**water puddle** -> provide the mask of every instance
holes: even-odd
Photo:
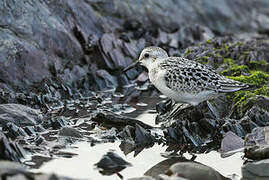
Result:
[[[155,165],[166,159],[160,154],[165,153],[166,147],[156,144],[152,147],[148,149],[145,149],[135,157],[133,152],[125,156],[119,147],[120,143],[119,141],[112,143],[97,144],[93,146],[88,142],[84,141],[85,142],[77,142],[70,147],[71,148],[64,149],[65,152],[78,154],[70,158],[58,157],[48,161],[42,164],[38,169],[31,169],[32,172],[54,173],[68,177],[84,179],[100,179],[104,180],[113,179],[119,179],[118,175],[104,176],[98,172],[94,165],[101,159],[101,157],[109,151],[113,151],[124,159],[132,164],[132,166],[127,168],[120,172],[124,179],[135,177],[143,176],[144,173]],[[215,151],[211,151],[210,153],[204,154],[197,154],[196,161],[211,167],[218,171],[223,175],[232,179],[237,180],[241,178],[241,168],[243,161],[241,157],[244,153],[238,153],[227,158],[221,158],[219,153]],[[155,107],[157,103],[165,97],[159,97],[156,93],[156,96],[147,94],[143,95],[140,94],[139,100],[128,103],[131,109],[130,112],[126,111],[125,115],[135,118],[145,123],[156,127],[155,121],[156,115]],[[124,104],[125,102],[118,98],[122,98],[121,94],[117,94],[110,100],[113,102],[118,101],[114,104]],[[191,159],[191,154],[184,154],[185,159]],[[136,110],[132,110],[133,107]]]
[[[119,179],[116,175],[108,176],[104,176],[99,173],[97,169],[94,168],[94,164],[98,162],[104,154],[105,154],[109,151],[112,151],[116,153],[132,164],[132,166],[125,169],[120,173],[126,178],[129,177],[142,176],[146,170],[152,167],[152,166],[165,159],[165,158],[160,156],[160,152],[165,152],[165,147],[158,146],[156,145],[149,149],[144,149],[141,153],[134,157],[134,153],[131,153],[126,156],[123,153],[119,148],[120,142],[100,144],[91,147],[89,143],[85,142],[80,142],[73,145],[79,148],[75,149],[67,149],[66,151],[79,154],[69,159],[65,158],[61,158],[55,159],[43,165],[40,169],[31,170],[35,172],[57,173],[57,174],[75,178],[90,179],[100,179],[104,180],[109,179]]]
[[[159,145],[155,145],[149,149],[145,149],[135,157],[133,152],[125,156],[119,147],[120,142],[100,144],[93,146],[86,142],[79,142],[74,144],[77,148],[66,149],[66,151],[78,154],[72,158],[60,158],[54,159],[48,162],[43,165],[38,169],[32,169],[31,171],[35,172],[54,173],[61,175],[75,178],[86,179],[100,179],[104,180],[115,179],[120,179],[115,175],[109,176],[105,176],[101,175],[95,167],[94,164],[98,162],[104,154],[105,154],[109,151],[113,151],[126,160],[132,164],[132,166],[125,169],[120,173],[127,179],[128,178],[142,176],[149,169],[158,163],[166,159],[167,158],[162,157],[160,153],[164,153],[166,148]],[[197,154],[195,161],[209,166],[213,168],[225,176],[236,180],[241,177],[241,167],[243,162],[241,157],[244,153],[238,153],[230,157],[226,158],[221,158],[219,153],[215,151],[205,154]],[[187,154],[183,154],[186,159],[190,159],[191,155]]]

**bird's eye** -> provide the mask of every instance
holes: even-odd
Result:
[[[148,52],[147,54],[146,52],[144,55],[145,58],[148,58],[149,56]]]

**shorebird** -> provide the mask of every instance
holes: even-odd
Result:
[[[162,93],[169,98],[173,100],[178,103],[186,103],[195,106],[202,102],[215,98],[225,93],[233,92],[241,90],[252,90],[257,88],[255,85],[247,84],[236,81],[225,77],[219,74],[215,71],[207,66],[199,63],[193,60],[191,60],[181,57],[169,57],[166,51],[159,47],[152,46],[144,49],[141,53],[138,60],[123,70],[124,72],[138,65],[145,66],[148,70],[149,79],[154,86]]]

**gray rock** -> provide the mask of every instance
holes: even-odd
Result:
[[[155,178],[157,179],[155,180],[189,180],[181,177],[173,176],[169,176],[162,174],[161,174]]]
[[[258,161],[256,162],[252,162],[245,164],[242,168],[242,179],[245,180],[264,180],[269,179],[269,170],[268,172],[269,166],[269,159],[265,159],[265,160]]]
[[[20,127],[37,125],[35,124],[41,123],[43,117],[40,111],[38,110],[36,110],[26,106],[18,104],[1,104],[0,107],[0,126],[3,126],[7,123],[11,122]]]
[[[10,171],[25,171],[25,168],[20,164],[15,162],[3,160],[0,160],[0,178],[1,176],[1,175],[9,172]]]
[[[267,127],[258,127],[252,130],[252,132],[248,134],[247,135],[245,138],[245,157],[249,159],[256,160],[260,160],[269,158],[269,142],[268,138],[269,132],[269,126],[265,126]]]
[[[127,180],[156,180],[154,178],[147,176],[142,176],[144,177],[138,177],[130,178]]]
[[[268,126],[269,124],[269,111],[263,110],[265,109],[258,107],[260,106],[254,105],[252,108],[247,111],[245,115],[247,116],[255,123],[259,126]]]
[[[245,143],[247,146],[262,145],[269,145],[269,138],[268,140],[269,132],[269,126],[265,126],[267,127],[258,127],[252,130],[251,133],[247,134],[246,138],[245,139]]]
[[[236,32],[244,30],[247,31],[251,31],[259,29],[267,29],[269,24],[268,21],[269,17],[267,15],[269,11],[262,7],[268,7],[269,2],[265,0],[255,2],[250,0],[245,1],[239,0],[218,0],[213,2],[209,0],[198,2],[195,0],[184,1],[162,0],[148,1],[114,0],[115,1],[106,0],[98,4],[103,13],[108,14],[119,14],[123,17],[135,18],[146,24],[152,24],[171,31],[176,27],[190,23],[194,24],[196,23],[221,32]]]
[[[245,156],[244,157],[249,159],[256,160],[268,159],[269,157],[269,145],[261,145],[257,146],[249,146],[245,147],[245,151],[244,149]]]
[[[25,152],[23,148],[16,142],[13,142],[8,139],[7,138],[0,130],[0,160],[8,160],[20,162],[21,158],[25,158],[26,153]]]
[[[38,82],[45,78],[54,76],[60,74],[61,79],[70,81],[77,80],[75,74],[86,76],[86,71],[78,68],[72,69],[73,65],[82,65],[86,59],[86,64],[95,63],[103,69],[110,70],[120,69],[128,64],[130,60],[136,58],[137,54],[147,43],[144,39],[152,35],[145,34],[143,29],[160,28],[166,32],[176,32],[169,35],[160,35],[158,42],[167,44],[172,47],[177,48],[182,44],[192,43],[197,40],[204,40],[213,36],[212,30],[219,32],[233,32],[267,30],[269,26],[269,20],[267,8],[269,4],[267,0],[254,1],[248,0],[218,0],[213,3],[209,0],[198,2],[195,0],[184,0],[180,1],[168,0],[143,1],[119,0],[113,0],[92,1],[86,0],[78,1],[74,0],[64,1],[51,1],[30,0],[26,1],[0,1],[0,69],[1,81],[11,86],[19,86],[21,87]],[[137,44],[131,41],[126,43],[118,37],[116,33],[110,33],[121,28],[124,27],[129,31],[136,31],[139,37],[144,37],[139,39]],[[122,22],[129,19],[135,20],[124,26]],[[93,48],[97,48],[100,52],[97,57]],[[68,71],[72,77],[69,80]],[[65,70],[67,66],[70,70]]]
[[[189,162],[180,162],[182,163],[177,163],[171,166],[166,174],[179,177],[183,177],[190,180],[199,180],[203,179],[210,180],[220,180],[227,179],[224,177],[212,168],[205,165],[199,163]]]
[[[77,138],[81,138],[83,137],[81,133],[77,130],[71,127],[64,127],[60,129],[59,134],[61,136],[73,137]]]
[[[72,178],[70,178],[54,175],[56,174],[49,174],[37,173],[33,173],[29,171],[26,170],[21,164],[9,161],[5,161],[1,160],[0,163],[0,179],[19,180],[27,180],[31,179],[40,180],[50,180],[54,179],[61,180],[72,180]]]
[[[179,163],[186,162],[190,161],[182,157],[172,157],[167,159],[166,159],[158,163],[149,169],[144,173],[144,175],[154,177],[156,177],[161,174],[164,174],[172,165],[181,162]]]
[[[228,157],[234,154],[234,153],[243,151],[244,147],[244,140],[238,136],[234,133],[230,131],[228,131],[224,136],[224,137],[221,143],[221,148],[220,150],[222,159],[223,158]]]

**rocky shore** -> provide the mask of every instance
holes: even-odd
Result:
[[[166,160],[155,165],[145,173],[145,177],[131,178],[132,180],[153,179],[167,180],[172,179],[196,179],[202,177],[206,179],[228,179],[212,168],[194,161],[196,154],[218,150],[223,158],[238,152],[244,152],[244,164],[242,168],[242,179],[269,178],[269,174],[264,170],[268,165],[269,85],[269,13],[267,8],[269,4],[266,0],[256,1],[246,0],[219,0],[214,3],[209,0],[198,3],[194,0],[186,1],[168,1],[94,0],[42,1],[38,0],[16,1],[0,0],[0,152],[0,179],[72,179],[53,174],[35,173],[28,169],[37,169],[47,162],[55,158],[72,158],[80,154],[71,153],[65,150],[73,143],[85,141],[89,143],[89,148],[98,144],[120,142],[120,148],[125,155],[134,152],[135,156],[157,144],[167,147],[166,151],[170,153]],[[258,90],[235,92],[211,101],[202,103],[196,107],[181,105],[181,110],[176,117],[171,118],[176,105],[169,99],[165,99],[156,104],[157,115],[156,120],[157,127],[130,116],[130,113],[136,110],[134,104],[140,103],[143,97],[159,98],[159,92],[150,83],[144,69],[140,68],[123,73],[122,69],[134,61],[143,48],[151,45],[163,47],[171,56],[180,56],[196,60],[211,67],[221,74],[235,80],[260,86]],[[122,178],[120,171],[132,165],[115,153],[108,152],[96,165],[104,175],[116,174]],[[186,152],[194,155],[190,160],[182,158]]]

